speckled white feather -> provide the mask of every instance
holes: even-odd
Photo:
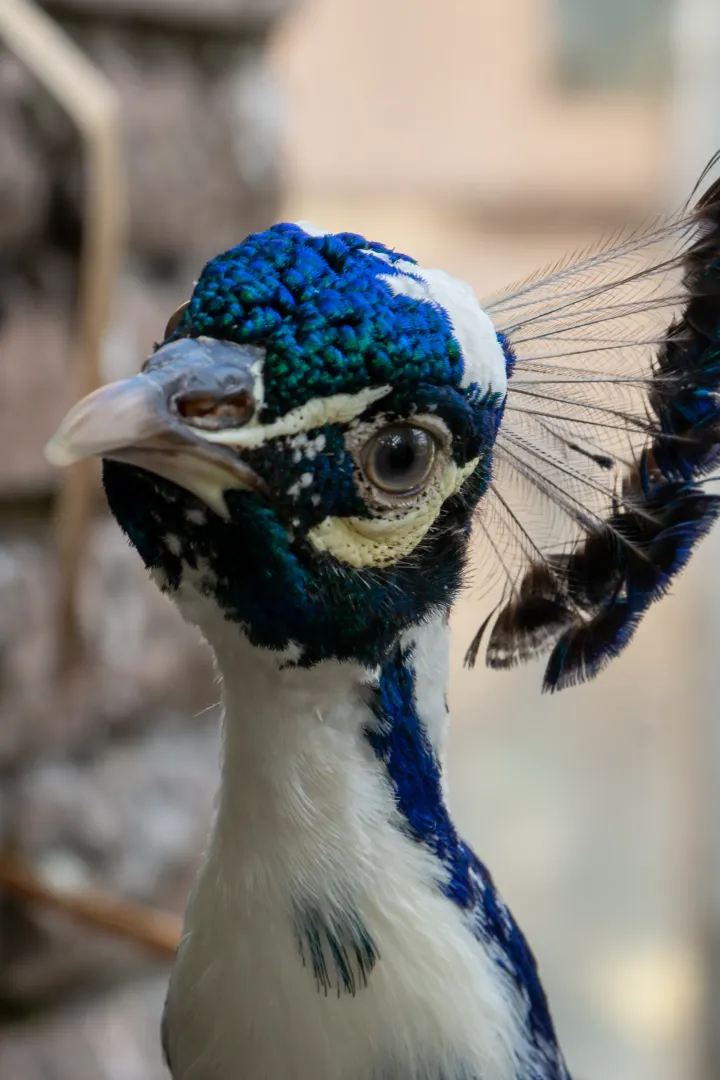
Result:
[[[431,854],[401,831],[389,781],[362,733],[371,718],[361,685],[373,676],[357,665],[327,661],[310,670],[278,670],[277,655],[250,647],[237,627],[224,622],[216,606],[193,587],[187,574],[178,601],[185,616],[202,627],[224,672],[225,721],[221,792],[207,854],[186,914],[185,933],[171,979],[167,1008],[167,1040],[174,1080],[300,1080],[435,1080],[439,1076],[471,1075],[479,1080],[513,1080],[522,1039],[518,1020],[500,969],[474,937],[461,912],[436,887],[443,870]],[[367,985],[354,996],[319,992],[310,969],[303,967],[293,929],[292,900],[310,902],[326,916],[340,910],[350,897],[380,954]],[[442,624],[416,632],[416,657],[421,669],[447,628]],[[444,702],[437,691],[426,698],[423,711],[441,709],[443,717],[422,716],[437,739],[444,724]],[[441,673],[434,669],[418,674],[419,688]]]

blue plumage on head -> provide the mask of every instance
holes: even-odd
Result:
[[[272,497],[232,489],[224,494],[229,520],[205,510],[202,522],[187,519],[188,496],[159,478],[108,461],[104,470],[110,506],[150,566],[163,570],[167,589],[178,589],[185,565],[205,567],[203,588],[216,599],[226,618],[241,625],[254,643],[281,651],[298,645],[300,664],[312,664],[330,656],[378,663],[403,629],[449,607],[462,584],[472,510],[490,481],[492,449],[502,414],[504,393],[475,381],[449,309],[438,301],[418,265],[406,256],[356,234],[316,235],[296,225],[282,224],[252,236],[206,264],[186,307],[146,370],[165,370],[167,351],[178,344],[208,340],[257,349],[253,423],[268,432],[241,450],[242,457]],[[365,464],[367,449],[378,431],[408,431],[416,418],[435,448],[430,488],[378,494]],[[493,339],[494,361],[504,380],[509,346]],[[422,521],[413,543],[402,541],[402,529],[415,530],[414,520]],[[287,420],[308,406],[317,420]],[[166,545],[166,535],[180,537],[181,554]],[[484,319],[478,306],[471,318]]]
[[[266,351],[265,370],[266,394],[262,420],[270,420],[316,396],[352,392],[388,381],[399,390],[422,381],[435,385],[459,385],[463,368],[459,347],[447,312],[437,305],[420,303],[410,297],[393,293],[386,280],[399,262],[412,265],[414,260],[352,233],[315,236],[294,225],[283,224],[249,237],[236,247],[210,261],[203,270],[177,335],[204,335],[245,344],[261,344]]]

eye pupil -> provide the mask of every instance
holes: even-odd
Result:
[[[408,425],[394,425],[378,433],[369,443],[365,460],[365,470],[370,480],[378,487],[387,492],[398,494],[406,494],[417,490],[427,478],[431,470],[435,454],[435,441],[426,430]]]
[[[406,435],[397,433],[387,437],[379,446],[376,464],[385,475],[403,475],[412,469],[417,457],[416,448],[412,439]]]

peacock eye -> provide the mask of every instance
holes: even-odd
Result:
[[[427,430],[407,424],[395,424],[387,427],[377,433],[365,446],[362,457],[363,468],[369,480],[382,491],[392,494],[405,495],[414,493],[421,489],[431,472],[436,453],[436,440]]]
[[[175,331],[179,326],[185,312],[189,305],[190,301],[188,300],[177,308],[171,316],[166,326],[163,340],[167,340]]]

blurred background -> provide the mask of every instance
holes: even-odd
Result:
[[[94,0],[0,0],[0,1076],[13,1080],[161,1080],[158,1030],[171,943],[206,835],[218,771],[218,693],[207,654],[154,587],[102,508],[93,471],[57,478],[42,461],[42,445],[73,398],[98,382],[135,371],[207,258],[277,219],[309,219],[326,228],[356,230],[470,280],[481,296],[607,234],[681,202],[720,141],[720,4],[713,0],[332,0]],[[719,535],[707,542],[669,599],[651,613],[631,649],[593,685],[542,698],[538,665],[506,674],[462,670],[462,655],[482,615],[471,594],[456,611],[449,768],[454,814],[492,872],[536,951],[571,1070],[578,1080],[716,1080],[720,1073],[720,624]],[[127,926],[156,950],[86,925],[105,903],[108,922]],[[160,911],[149,930],[143,905]]]

